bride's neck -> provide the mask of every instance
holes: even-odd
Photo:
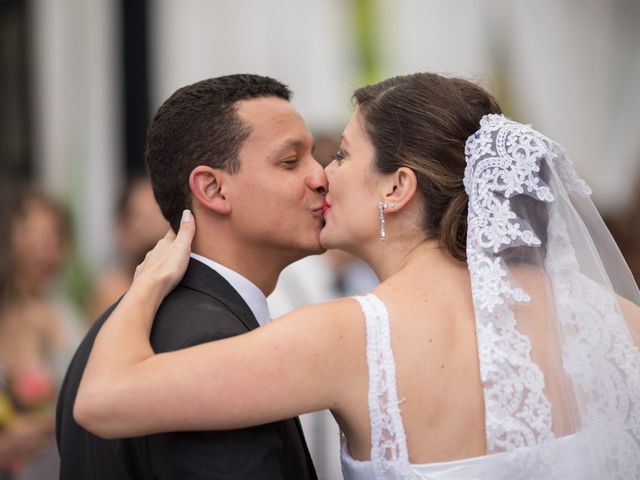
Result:
[[[422,259],[428,260],[437,251],[441,250],[439,241],[435,239],[428,239],[421,238],[412,240],[381,242],[374,246],[366,256],[365,260],[369,264],[376,274],[381,282],[396,274],[404,269],[408,266]]]

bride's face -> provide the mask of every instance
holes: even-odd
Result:
[[[364,244],[377,236],[379,232],[378,203],[381,199],[379,182],[381,175],[375,171],[373,164],[375,150],[366,132],[361,115],[357,109],[344,131],[339,149],[333,160],[325,169],[329,185],[325,207],[325,225],[320,234],[320,241],[324,248],[339,248],[356,254]]]

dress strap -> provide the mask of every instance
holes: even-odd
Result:
[[[398,471],[409,467],[406,436],[403,426],[398,401],[395,364],[392,352],[388,312],[383,302],[372,293],[365,296],[354,297],[359,303],[365,317],[367,336],[367,360],[369,372],[369,380],[368,403],[371,427],[371,461],[373,465],[376,479],[387,478],[386,474],[391,470]]]

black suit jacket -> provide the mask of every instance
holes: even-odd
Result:
[[[82,342],[71,363],[61,390],[57,406],[56,433],[61,460],[60,479],[241,479],[252,480],[289,479],[294,480],[317,479],[297,417],[296,418],[245,429],[218,431],[168,433],[130,439],[105,440],[93,435],[78,425],[73,418],[73,406],[80,380],[96,335],[114,307],[113,305],[95,324]],[[249,308],[236,291],[215,271],[198,261],[192,259],[182,281],[165,300],[158,311],[151,334],[151,341],[155,352],[165,352],[240,334],[258,327],[258,323]]]

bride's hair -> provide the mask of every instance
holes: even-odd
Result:
[[[466,260],[466,246],[468,198],[463,185],[465,165],[465,143],[468,137],[478,130],[481,118],[488,113],[502,113],[497,101],[482,88],[466,80],[429,73],[418,73],[409,75],[393,77],[376,84],[357,89],[353,95],[362,115],[366,129],[375,149],[375,166],[380,173],[391,173],[404,166],[412,169],[416,175],[420,192],[424,201],[424,226],[429,237],[439,239],[445,250],[458,260]]]

